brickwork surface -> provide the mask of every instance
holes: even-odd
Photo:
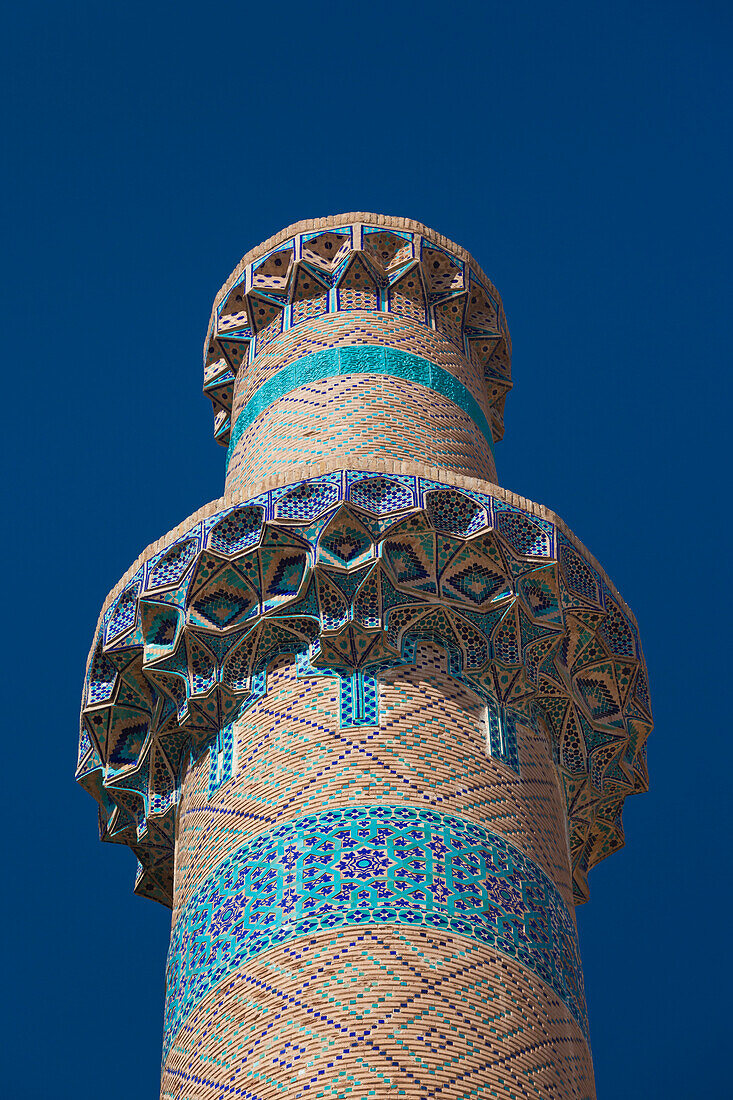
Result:
[[[497,473],[490,444],[461,405],[416,382],[388,377],[353,377],[326,380],[294,389],[272,405],[238,439],[228,462],[227,491],[239,491],[268,475],[274,466],[282,470],[325,456],[342,458],[345,463],[383,455],[392,460],[425,461],[463,475],[494,481]],[[233,386],[231,424],[236,425],[243,408],[264,383],[305,356],[335,348],[384,347],[420,356],[447,372],[469,390],[493,426],[489,430],[499,434],[491,406],[504,392],[496,381],[488,387],[482,362],[458,349],[445,332],[431,328],[414,317],[374,311],[350,310],[314,317],[274,337],[256,356],[239,367]]]
[[[273,404],[246,430],[237,444],[229,466],[227,491],[244,492],[247,486],[267,476],[273,465],[286,470],[325,454],[357,467],[365,458],[383,454],[393,460],[414,460],[422,458],[460,474],[492,481],[497,475],[489,445],[470,417],[458,405],[421,385],[387,377],[354,375],[316,382],[295,390]]]
[[[384,313],[370,313],[363,311],[351,311],[323,316],[283,333],[238,374],[234,393],[232,417],[234,423],[241,408],[264,382],[278,371],[304,356],[335,347],[382,346],[414,354],[429,359],[452,374],[461,381],[490,415],[489,397],[482,369],[476,362],[467,358],[441,333],[416,320]]]
[[[297,678],[294,662],[283,659],[268,675],[268,692],[236,725],[238,775],[208,798],[209,759],[206,755],[187,777],[181,802],[177,840],[174,915],[212,868],[251,836],[285,820],[326,809],[369,803],[434,807],[485,826],[506,837],[545,871],[572,907],[572,892],[562,798],[546,740],[527,726],[519,726],[521,775],[488,756],[479,700],[447,674],[445,656],[436,646],[422,642],[415,665],[386,674],[380,680],[380,727],[339,729],[337,680],[327,677]]]
[[[560,1000],[541,982],[514,961],[468,941],[402,928],[367,928],[317,936],[265,953],[202,1001],[181,1030],[163,1069],[162,1100],[218,1100],[229,1096],[257,1100],[304,1097],[354,1100],[430,1099],[455,1100],[486,1096],[508,1100],[590,1100],[595,1096],[591,1058],[581,1031]]]
[[[461,936],[401,926],[325,931],[255,954],[189,1008],[168,1038],[162,1096],[213,1098],[223,1086],[259,1100],[278,1095],[466,1097],[490,1088],[499,1097],[592,1097],[592,1068],[585,1038],[567,1005],[535,974],[515,960]],[[519,774],[488,754],[482,702],[447,674],[445,654],[426,641],[418,647],[414,665],[384,675],[379,682],[379,726],[342,728],[338,719],[338,678],[303,675],[290,658],[276,660],[267,673],[267,692],[235,725],[234,776],[211,793],[209,756],[192,768],[184,785],[176,847],[174,929],[202,882],[246,841],[305,814],[361,807],[430,807],[488,828],[527,855],[554,883],[572,913],[572,889],[561,796],[546,737],[526,725],[518,727]],[[212,962],[222,951],[206,938]]]

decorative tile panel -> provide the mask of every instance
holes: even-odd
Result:
[[[505,839],[459,817],[428,810],[387,806],[360,806],[353,809],[329,811],[292,821],[259,835],[220,864],[190,899],[173,928],[168,962],[165,1031],[166,1051],[186,1017],[207,993],[252,958],[295,939],[350,926],[396,925],[435,930],[447,937],[464,937],[495,949],[539,976],[562,1000],[586,1034],[587,1020],[576,931],[573,919],[549,877]]]
[[[267,693],[267,674],[265,669],[253,675],[252,679],[250,695],[242,704],[236,718],[226,724],[219,732],[215,741],[209,749],[209,798],[224,783],[231,779],[235,773],[234,754],[235,724],[255,702]]]

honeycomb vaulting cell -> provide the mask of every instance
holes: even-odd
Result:
[[[171,908],[161,1095],[169,1100],[406,1097],[592,1098],[595,1094],[574,907],[587,899],[589,868],[623,844],[622,809],[625,796],[647,789],[645,743],[652,726],[646,673],[635,619],[603,571],[556,515],[497,486],[494,446],[502,438],[512,347],[499,294],[468,253],[415,221],[350,213],[291,226],[248,254],[216,297],[204,349],[204,390],[214,406],[214,437],[228,449],[225,493],[142,553],[104,603],[90,654],[83,693],[77,778],[98,802],[102,839],[131,846],[139,862],[135,891]]]

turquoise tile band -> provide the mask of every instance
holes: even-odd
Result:
[[[587,1035],[587,1020],[577,935],[573,918],[555,885],[537,865],[504,838],[459,816],[408,806],[368,805],[326,811],[287,822],[253,837],[214,869],[182,908],[171,935],[166,984],[165,1049],[169,1049],[183,1021],[210,990],[237,974],[249,960],[275,947],[300,941],[302,950],[307,952],[309,937],[347,927],[408,926],[446,937],[461,936],[509,956],[542,979],[558,996]]]
[[[341,375],[354,374],[380,374],[414,382],[427,387],[461,407],[471,418],[486,439],[493,456],[493,440],[488,420],[480,406],[469,390],[446,370],[419,356],[387,347],[375,346],[355,346],[342,348],[329,349],[299,358],[266,380],[240,412],[233,427],[227,457],[227,464],[239,439],[256,418],[276,400],[305,385]]]

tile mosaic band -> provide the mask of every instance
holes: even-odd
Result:
[[[252,422],[276,400],[305,385],[340,375],[355,374],[375,374],[391,376],[423,385],[455,403],[469,415],[486,439],[493,455],[493,438],[487,417],[469,390],[446,370],[419,356],[388,347],[376,346],[355,346],[331,349],[301,357],[266,380],[240,412],[232,429],[227,458],[229,463],[237,443]]]
[[[230,977],[251,958],[272,947],[325,930],[364,925],[406,925],[473,940],[513,958],[540,977],[559,996],[587,1036],[587,1020],[575,923],[555,886],[540,868],[503,838],[460,817],[429,810],[391,806],[362,806],[307,816],[259,834],[218,866],[184,907],[173,929],[168,960],[164,1049],[167,1053],[183,1021],[212,988]]]

